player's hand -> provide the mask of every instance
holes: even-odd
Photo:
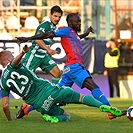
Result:
[[[26,44],[23,48],[22,52],[24,55],[27,51],[28,53],[28,50],[32,47],[28,47]]]
[[[47,49],[47,53],[51,58],[52,55],[57,54],[56,50],[49,49],[48,51]]]
[[[87,30],[89,32],[90,32],[94,33],[94,29],[90,26]]]
[[[16,37],[19,42],[22,43],[27,42],[29,40],[28,37]]]

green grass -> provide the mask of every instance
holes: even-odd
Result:
[[[109,120],[107,117],[107,113],[101,112],[96,108],[90,107],[88,107],[84,105],[76,105],[72,104],[62,107],[71,113],[71,119],[69,122],[65,122],[54,124],[48,123],[43,120],[41,114],[35,111],[31,112],[28,116],[21,119],[15,119],[15,115],[19,108],[14,108],[16,105],[20,107],[23,102],[24,101],[20,100],[11,99],[10,103],[12,116],[14,121],[8,122],[6,119],[0,105],[0,133],[118,133],[132,133],[133,131],[133,121],[129,121],[126,116],[120,117],[113,120]],[[120,108],[122,111],[122,109],[126,109],[130,106],[133,105],[133,99],[119,99],[114,98],[110,99],[109,100],[112,105],[112,106],[116,106]],[[1,106],[1,102],[0,100],[0,104]]]

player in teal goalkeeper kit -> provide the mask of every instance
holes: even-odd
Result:
[[[25,45],[22,52],[17,56],[13,59],[13,54],[9,51],[4,51],[0,52],[0,61],[1,65],[5,68],[2,73],[1,81],[2,97],[2,104],[3,110],[6,116],[9,121],[12,120],[10,112],[9,103],[9,95],[11,90],[20,96],[21,96],[24,101],[28,104],[33,105],[36,110],[42,114],[44,119],[53,123],[57,123],[59,121],[69,121],[70,117],[70,114],[59,106],[55,104],[60,102],[67,103],[81,103],[90,106],[94,107],[98,107],[101,111],[106,112],[110,112],[114,115],[119,117],[122,113],[119,109],[110,106],[104,105],[102,103],[90,96],[86,96],[78,93],[68,87],[60,87],[48,81],[48,80],[37,77],[35,74],[21,63],[21,59],[25,53],[30,49]]]

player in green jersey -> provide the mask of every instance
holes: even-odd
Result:
[[[58,67],[54,60],[51,59],[51,56],[54,54],[56,54],[56,51],[51,49],[49,47],[52,42],[52,38],[46,38],[48,39],[38,40],[33,40],[32,43],[31,49],[27,52],[25,57],[24,60],[24,65],[31,70],[34,71],[39,67],[44,71],[47,73],[49,73],[54,77],[56,78],[60,78],[62,73],[61,72]],[[51,8],[50,13],[49,20],[43,20],[37,28],[36,31],[35,35],[38,34],[47,32],[55,30],[57,28],[56,26],[59,22],[63,13],[63,12],[60,7],[56,5]]]
[[[11,52],[5,50],[0,52],[0,64],[5,68],[2,73],[1,80],[2,100],[2,105],[4,113],[8,120],[9,121],[13,120],[12,119],[10,112],[9,101],[9,95],[11,90],[20,96],[21,96],[24,101],[28,104],[32,105],[39,112],[43,115],[43,117],[46,121],[50,121],[51,123],[55,123],[65,121],[69,121],[70,119],[70,114],[55,103],[60,103],[60,102],[69,104],[70,103],[81,103],[87,105],[87,106],[98,107],[100,111],[107,112],[109,112],[116,116],[120,116],[122,113],[120,110],[114,107],[105,105],[97,100],[90,96],[82,95],[68,87],[60,87],[48,81],[48,80],[37,77],[34,73],[21,63],[21,60],[24,55],[29,49],[30,48],[26,45],[25,45],[22,51],[19,55],[14,58]]]
[[[28,68],[34,72],[38,67],[42,69],[41,70],[52,75],[52,81],[53,83],[57,83],[58,82],[60,78],[62,73],[53,59],[51,59],[51,56],[54,54],[56,54],[56,51],[51,49],[49,47],[52,42],[52,38],[47,38],[49,39],[38,40],[34,40],[32,41],[32,45],[30,49],[26,54],[24,58],[24,65]],[[56,5],[51,8],[50,13],[49,20],[43,20],[37,28],[36,31],[35,35],[38,34],[47,32],[52,31],[58,28],[55,26],[58,24],[63,14],[63,12],[60,7]],[[20,107],[20,109],[16,115],[16,118],[22,118],[23,116]],[[30,108],[29,111],[35,110],[34,109],[34,107],[32,106],[28,107]],[[23,109],[23,106],[27,106],[29,105],[23,104],[22,107]]]

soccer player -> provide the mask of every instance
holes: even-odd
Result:
[[[106,105],[110,105],[109,101],[107,99],[98,86],[93,80],[89,71],[84,68],[82,56],[83,51],[82,49],[82,45],[80,39],[81,39],[89,35],[90,32],[93,32],[93,28],[91,27],[89,27],[85,33],[80,35],[77,34],[78,31],[79,33],[81,26],[81,20],[78,14],[70,13],[72,14],[68,14],[66,19],[68,26],[69,27],[64,27],[60,28],[60,29],[45,33],[29,37],[17,37],[17,39],[21,42],[25,42],[29,40],[40,39],[45,39],[51,37],[61,37],[61,43],[64,50],[66,54],[67,60],[66,58],[65,68],[64,66],[62,77],[58,84],[60,86],[67,86],[71,87],[75,82],[80,88],[86,88],[91,91],[92,94],[94,98]]]
[[[51,49],[50,48],[49,46],[52,42],[52,38],[48,38],[48,39],[37,40],[33,40],[32,43],[31,49],[27,52],[25,57],[24,58],[24,65],[28,68],[34,72],[39,66],[41,69],[41,70],[52,75],[52,82],[57,84],[60,78],[62,73],[60,69],[58,67],[54,60],[51,59],[51,56],[54,54],[56,54],[56,51]],[[60,7],[56,5],[51,8],[50,13],[49,20],[43,20],[37,28],[35,34],[43,33],[55,30],[56,29],[57,29],[56,25],[57,25],[61,18],[63,14],[63,12]],[[22,116],[21,111],[20,109],[16,115],[16,118],[21,118]],[[30,111],[34,110],[35,109],[31,106],[28,106]],[[26,104],[21,105],[24,106],[23,108],[27,106]]]
[[[57,65],[54,60],[51,59],[51,56],[54,54],[56,54],[56,51],[51,49],[50,48],[49,46],[52,42],[52,38],[46,38],[48,39],[37,40],[33,40],[32,43],[31,49],[27,52],[25,57],[24,58],[24,65],[31,70],[34,71],[39,67],[44,71],[47,73],[49,73],[55,78],[53,79],[58,81],[61,76],[62,72],[59,69]],[[58,24],[62,16],[63,12],[60,7],[56,5],[51,8],[50,13],[49,20],[43,20],[37,28],[36,31],[35,35],[41,33],[49,32],[54,30],[57,29],[56,25]]]
[[[2,100],[2,107],[6,117],[8,121],[11,121],[12,119],[10,111],[9,102],[9,95],[11,90],[20,96],[21,96],[24,101],[28,104],[32,105],[35,109],[43,115],[44,120],[49,121],[52,123],[55,123],[65,121],[69,121],[70,119],[70,114],[59,106],[56,105],[57,102],[72,103],[81,103],[87,105],[87,106],[98,107],[100,111],[105,112],[109,112],[116,116],[120,116],[122,113],[120,110],[114,107],[109,106],[105,105],[97,100],[90,96],[88,96],[82,95],[76,92],[69,87],[60,87],[48,81],[48,80],[37,77],[36,74],[21,63],[21,60],[24,55],[29,49],[30,48],[26,45],[25,45],[22,51],[19,55],[14,58],[11,52],[6,50],[0,52],[0,64],[5,68],[2,73],[1,80]]]

